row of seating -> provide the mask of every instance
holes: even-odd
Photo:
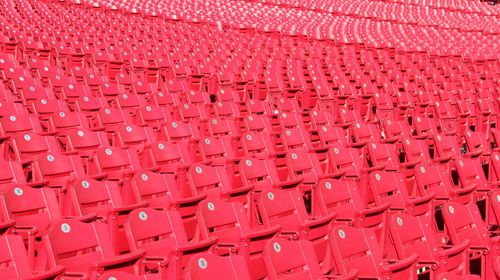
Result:
[[[421,3],[351,1],[347,2],[213,1],[159,1],[153,2],[9,0],[1,3],[0,83],[0,278],[11,279],[358,279],[494,279],[500,272],[498,229],[500,222],[500,135],[497,130],[500,107],[500,66],[496,44],[496,8],[477,2],[430,1],[433,7],[422,8]]]

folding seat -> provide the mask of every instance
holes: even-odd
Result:
[[[438,133],[438,131],[434,123],[432,122],[435,120],[425,117],[418,116],[413,120],[414,135],[413,137],[417,139],[429,139],[433,137],[434,135]]]
[[[5,139],[16,134],[34,133],[35,134],[43,134],[43,131],[40,122],[36,117],[29,115],[11,115],[9,116],[4,116],[0,121],[0,139]]]
[[[359,111],[355,110],[348,110],[344,108],[342,108],[339,112],[339,120],[338,125],[343,126],[341,127],[347,128],[358,123],[364,123],[365,119],[361,116]]]
[[[129,181],[125,183],[124,188],[133,198],[128,199],[137,203],[147,203],[148,206],[157,209],[175,210],[180,213],[187,235],[190,240],[193,238],[196,231],[196,219],[195,212],[200,201],[204,199],[206,195],[194,193],[187,187],[176,182],[176,175],[172,174],[159,174],[148,171],[139,171]],[[183,180],[182,184],[186,184]]]
[[[265,132],[248,132],[244,133],[240,139],[240,145],[244,155],[253,157],[261,159],[276,158],[282,158],[286,155],[286,151],[276,151],[275,143],[269,134]]]
[[[186,172],[193,162],[193,156],[189,149],[188,143],[183,142],[173,143],[165,141],[158,141],[147,147],[140,157],[143,167],[149,169],[153,168],[158,169],[159,172],[164,173],[174,173],[178,175],[181,175]]]
[[[246,102],[247,112],[248,115],[263,115],[269,117],[273,115],[274,114],[273,110],[268,102],[268,101],[263,100],[251,99]]]
[[[282,279],[321,279],[325,278],[342,279],[357,279],[357,272],[353,271],[347,275],[335,275],[331,274],[323,277],[319,266],[311,243],[305,240],[297,241],[291,241],[280,238],[274,238],[269,240],[268,240],[264,249],[264,260],[268,273],[268,278],[273,280]]]
[[[68,111],[62,111],[51,114],[46,122],[42,124],[47,134],[64,134],[65,131],[77,128],[89,129],[89,125],[88,121],[86,117],[83,113],[75,111],[74,112]]]
[[[66,103],[66,102],[55,99],[46,99],[42,98],[33,102],[31,105],[32,107],[32,113],[36,115],[42,122],[47,120],[51,114],[62,112],[69,111],[69,109]]]
[[[376,93],[374,96],[373,102],[373,106],[375,111],[374,114],[376,115],[377,119],[381,121],[386,120],[393,120],[394,118],[394,107],[392,99],[388,94],[382,93]]]
[[[366,167],[363,163],[364,161],[361,155],[359,154],[358,149],[352,148],[347,148],[339,144],[334,144],[328,152],[328,156],[326,169],[326,173],[342,173],[347,178],[352,178],[359,179],[362,173],[370,172],[376,170],[380,170],[384,168],[383,164],[380,166]]]
[[[93,117],[100,111],[104,111],[101,109],[107,109],[109,110],[108,106],[107,101],[102,98],[95,97],[88,95],[83,95],[78,97],[75,101],[75,105],[74,106],[76,111],[79,111],[83,113],[89,118]]]
[[[212,108],[213,114],[222,119],[231,118],[237,120],[241,120],[242,116],[238,104],[234,102],[225,102],[219,101],[217,102],[212,104]]]
[[[298,187],[304,179],[300,178],[295,179],[280,177],[274,161],[269,159],[257,159],[255,158],[245,157],[240,160],[239,168],[240,168],[239,172],[243,186],[252,186],[256,191],[273,187],[274,188],[280,188],[285,189]]]
[[[228,172],[228,167],[223,165],[217,166],[210,166],[199,163],[194,163],[189,169],[187,173],[187,179],[191,192],[192,197],[197,194],[206,195],[210,198],[222,198],[233,201],[236,201],[244,203],[247,201],[246,195],[252,190],[252,186],[243,185],[232,177]]]
[[[424,215],[428,216],[433,213],[432,201],[436,194],[432,193],[418,196],[409,194],[405,182],[405,178],[403,174],[396,172],[376,171],[369,174],[369,185],[371,192],[371,196],[376,205],[382,205],[388,203],[390,204],[390,209],[396,211],[408,213],[414,216],[419,216]]]
[[[132,273],[139,269],[139,265],[142,261],[145,254],[145,250],[139,250],[124,254],[118,255],[114,253],[107,229],[106,223],[84,223],[71,219],[67,219],[54,223],[47,236],[43,238],[42,242],[43,250],[40,254],[45,253],[48,262],[53,265],[57,264],[66,267],[67,272],[66,276],[79,277],[94,279],[103,273],[109,271],[120,271]]]
[[[90,124],[92,130],[102,130],[111,133],[115,132],[121,125],[132,123],[131,117],[123,111],[118,109],[107,108],[103,108],[96,113]]]
[[[212,165],[225,165],[229,168],[231,167],[230,165],[238,164],[240,157],[236,153],[232,139],[225,137],[207,137],[199,142],[199,156],[203,162],[209,163]]]
[[[243,257],[237,255],[219,256],[215,254],[207,253],[200,253],[195,255],[187,265],[183,278],[187,280],[247,280],[252,279],[249,269]],[[224,274],[220,272],[224,270]]]
[[[87,160],[85,167],[88,176],[95,177],[103,176],[110,180],[126,180],[127,178],[132,176],[135,171],[142,169],[137,152],[133,150],[126,150],[114,147],[108,147],[106,148],[102,147],[97,149],[94,155]],[[159,168],[154,167],[149,169],[154,170]]]
[[[381,132],[383,136],[385,142],[392,143],[396,142],[400,142],[402,138],[410,137],[411,133],[409,127],[402,121],[387,119],[382,121],[382,125],[383,131]]]
[[[389,260],[383,259],[381,251],[376,240],[375,235],[371,229],[361,228],[356,228],[345,225],[340,225],[333,228],[329,235],[329,240],[332,251],[333,258],[337,268],[341,274],[346,274],[353,270],[359,271],[358,277],[361,279],[365,278],[374,279],[416,279],[416,273],[415,264],[419,255],[413,254],[407,258],[400,260]]]
[[[178,94],[168,91],[167,92],[163,91],[158,91],[160,92],[154,92],[148,95],[148,101],[150,105],[152,105],[169,108],[171,107],[174,108],[180,106],[180,94]]]
[[[51,152],[58,153],[59,151],[58,145],[55,138],[47,136],[42,136],[30,133],[24,134],[18,134],[14,136],[13,135],[9,141],[5,151],[5,158],[10,160],[19,161],[24,164],[28,164],[36,158],[39,154]]]
[[[429,148],[427,144],[424,140],[419,140],[408,138],[404,138],[402,141],[402,146],[404,154],[404,160],[402,166],[413,168],[416,164],[421,163],[429,163],[433,161],[430,154]],[[439,158],[435,156],[436,161]]]
[[[295,190],[266,189],[259,193],[255,197],[255,205],[252,211],[256,211],[254,215],[257,220],[257,224],[260,224],[267,228],[274,226],[281,226],[281,231],[280,235],[292,239],[306,240],[311,241],[318,261],[324,271],[329,271],[331,268],[328,262],[328,256],[330,253],[327,241],[327,236],[331,228],[332,222],[335,217],[335,213],[330,213],[320,216],[312,216],[307,213],[306,206],[302,194]]]
[[[340,144],[342,146],[346,147],[349,145],[348,142],[344,129],[340,127],[336,127],[328,125],[321,125],[317,131],[318,136],[319,140],[319,146],[322,147],[327,147],[329,148],[336,144]]]
[[[467,149],[467,151],[471,154],[475,155],[480,154],[487,157],[490,155],[490,144],[487,139],[487,135],[485,133],[481,132],[476,132],[468,130],[467,132],[466,130],[464,137]]]
[[[323,169],[320,163],[316,154],[312,154],[305,151],[296,150],[288,153],[285,158],[286,159],[287,171],[286,173],[291,180],[302,179],[303,181],[300,187],[304,187],[307,191],[308,187],[315,186],[320,179],[329,178],[338,178],[346,174],[346,171],[342,170],[330,171],[332,170]]]
[[[309,115],[309,117],[311,121],[311,126],[314,131],[319,131],[321,126],[327,126],[334,127],[336,123],[336,121],[334,113],[325,110],[313,109]]]
[[[158,140],[165,140],[172,143],[187,142],[191,145],[196,144],[200,139],[200,132],[197,126],[193,123],[188,123],[180,121],[168,121],[164,123],[158,136]]]
[[[475,261],[480,261],[480,271],[473,272],[480,275],[482,279],[494,279],[494,273],[492,268],[493,260],[498,253],[500,246],[500,239],[495,234],[495,232],[488,232],[487,225],[483,222],[478,208],[473,202],[465,205],[454,202],[448,202],[443,205],[442,215],[453,245],[459,245],[468,241],[470,242],[469,256],[472,264]]]
[[[475,185],[458,187],[453,185],[450,172],[446,167],[442,167],[425,163],[422,163],[415,166],[415,181],[420,193],[422,196],[434,193],[436,194],[435,199],[435,204],[441,204],[449,200],[453,200],[463,204],[472,201],[476,186]]]
[[[100,148],[106,148],[111,146],[105,132],[99,131],[94,131],[86,129],[72,129],[65,132],[58,139],[62,148],[64,154],[77,154],[83,158],[87,158],[91,156]]]
[[[116,130],[116,133],[112,137],[112,143],[114,147],[118,147],[126,149],[130,149],[134,150],[140,154],[144,151],[145,148],[156,142],[156,135],[152,128],[148,127],[141,127],[129,124],[119,126]]]
[[[77,178],[85,175],[85,169],[79,156],[71,155],[66,155],[59,153],[54,153],[50,152],[40,154],[31,164],[28,168],[26,178],[28,178],[28,184],[33,185],[45,185],[49,187],[57,188],[62,191]]]
[[[156,131],[158,131],[165,120],[171,121],[173,120],[172,116],[172,112],[167,109],[163,107],[157,106],[146,105],[138,108],[137,109],[134,114],[134,123],[139,126],[148,126],[152,128]]]
[[[323,147],[319,146],[313,147],[309,134],[306,130],[302,130],[298,126],[293,128],[289,128],[284,130],[280,137],[282,141],[284,147],[286,151],[300,150],[304,150],[309,152],[319,154],[317,155],[323,158],[326,156],[324,154],[328,151],[328,147]]]
[[[274,130],[269,118],[265,116],[261,115],[248,115],[245,119],[244,117],[243,125],[247,131],[252,132],[265,132],[267,133],[271,136],[275,136],[279,133],[273,131]]]
[[[9,235],[5,234],[5,235],[0,236],[0,265],[0,278],[5,279],[52,279],[63,273],[65,270],[65,266],[58,266],[48,267],[43,270],[32,269],[30,263],[30,259],[26,251],[22,238],[17,235]]]
[[[408,258],[414,253],[418,254],[417,268],[420,276],[428,274],[430,279],[436,279],[440,274],[449,272],[458,275],[463,275],[468,274],[469,270],[468,257],[469,241],[465,241],[460,244],[456,245],[437,244],[433,229],[429,227],[429,224],[420,218],[401,213],[391,215],[388,222],[390,235],[398,258],[401,259]]]
[[[218,244],[214,247],[214,252],[222,254],[233,253],[243,256],[251,274],[252,279],[265,277],[267,274],[265,266],[263,261],[262,254],[266,241],[276,235],[281,230],[279,226],[269,228],[255,229],[251,227],[244,209],[243,204],[235,202],[228,202],[217,200],[208,199],[201,202],[196,215],[201,238],[205,240],[212,238],[218,238]]]
[[[207,134],[213,137],[230,137],[234,141],[238,141],[240,136],[239,123],[233,119],[226,118],[226,119],[217,118],[213,118],[208,121],[206,126],[207,128]]]
[[[125,228],[129,245],[132,251],[136,251],[143,248],[146,252],[146,260],[151,259],[157,261],[161,259],[166,266],[165,271],[160,271],[163,277],[170,278],[179,278],[190,259],[194,257],[196,253],[209,250],[217,242],[217,238],[188,242],[183,226],[180,213],[176,211],[161,211],[150,208],[140,208],[133,211],[128,215],[128,219]]]
[[[115,108],[123,110],[127,112],[132,115],[135,110],[140,107],[147,106],[146,97],[134,94],[121,93],[123,94],[118,94],[114,99],[110,101],[110,106],[114,107]]]
[[[482,162],[476,159],[467,159],[463,158],[456,161],[455,167],[458,174],[458,178],[459,184],[462,188],[475,187],[474,199],[478,205],[484,204],[480,209],[481,214],[484,219],[488,218],[489,212],[489,195],[491,192],[492,188],[489,182],[486,178],[482,166]]]
[[[276,107],[281,113],[286,112],[291,113],[289,114],[296,113],[301,114],[303,110],[302,109],[298,102],[295,98],[286,98],[280,97],[275,103]]]
[[[443,162],[447,162],[451,160],[454,160],[464,155],[468,157],[476,157],[480,155],[480,153],[474,153],[476,152],[470,153],[466,152],[460,145],[456,137],[451,135],[450,136],[439,134],[434,136],[433,142],[435,149],[435,157],[437,161]]]
[[[356,122],[351,125],[349,131],[349,136],[351,139],[350,145],[354,147],[359,148],[364,146],[370,142],[380,142],[381,138],[381,133],[378,127],[374,124],[369,124]]]
[[[410,168],[416,163],[400,163],[396,147],[397,146],[393,144],[377,143],[372,141],[367,143],[366,148],[368,155],[367,160],[369,160],[367,166],[373,167],[383,166],[383,169],[387,171],[399,171],[406,172],[406,169]]]
[[[73,104],[81,97],[87,96],[91,96],[91,92],[89,88],[83,85],[78,84],[75,80],[63,86],[61,90],[61,95],[59,96],[55,95],[61,100],[65,101],[69,104]]]
[[[442,132],[447,135],[455,134],[459,131],[457,114],[454,106],[450,102],[436,101],[434,104],[434,108],[436,112],[436,115],[438,119],[439,126]]]

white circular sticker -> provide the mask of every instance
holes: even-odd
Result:
[[[205,258],[200,258],[198,261],[198,266],[202,269],[206,269],[208,265],[208,264]]]
[[[196,173],[201,174],[202,172],[202,168],[199,166],[198,165],[195,169]]]
[[[105,150],[106,155],[108,155],[108,156],[112,154],[112,150],[108,148],[106,149]]]
[[[452,214],[454,214],[454,207],[450,205],[448,208],[449,212]]]
[[[274,251],[278,253],[281,251],[281,247],[279,243],[278,242],[274,242],[273,245]]]
[[[143,211],[142,210],[139,214],[139,219],[143,221],[147,220],[147,216],[148,217],[146,213]]]
[[[210,201],[207,205],[207,207],[210,211],[214,211],[215,209],[215,205],[211,202]]]
[[[146,173],[142,173],[141,176],[142,181],[148,181],[149,177]]]
[[[61,224],[61,229],[63,233],[69,233],[71,229],[70,225],[66,223],[62,223],[64,224]]]
[[[339,237],[343,239],[345,239],[346,236],[344,231],[343,230],[339,230],[338,233]]]
[[[46,157],[49,162],[55,161],[54,160],[54,156],[52,155],[47,155],[47,157]]]
[[[81,182],[81,186],[86,189],[88,189],[90,187],[90,183],[88,181],[84,180]]]
[[[14,191],[15,195],[20,196],[24,195],[23,194],[23,190],[19,187],[15,187],[17,188],[14,188]]]
[[[272,192],[269,192],[267,195],[270,200],[274,200],[275,196]]]

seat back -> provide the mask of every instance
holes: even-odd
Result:
[[[316,258],[312,244],[308,241],[292,241],[279,238],[274,238],[267,241],[264,250],[264,260],[268,273],[269,279],[312,279],[320,279],[322,275],[321,274],[320,267]]]
[[[248,268],[243,257],[235,255],[231,255],[224,257],[209,253],[200,253],[192,258],[188,264],[186,270],[185,279],[190,280],[251,280]]]

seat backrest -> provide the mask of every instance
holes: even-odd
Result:
[[[480,247],[487,247],[489,244],[489,236],[485,225],[476,204],[472,202],[464,205],[454,202],[448,202],[443,205],[442,212],[445,224],[453,244],[460,244],[468,239],[470,242],[471,246]]]
[[[68,192],[73,198],[75,205],[74,205],[77,215],[96,214],[102,217],[107,217],[109,212],[113,208],[123,206],[122,198],[120,192],[120,188],[116,182],[112,181],[98,181],[91,178],[87,178],[83,177],[76,180],[72,186],[73,187],[68,188]]]
[[[148,255],[155,255],[160,254],[165,256],[169,254],[168,250],[172,250],[180,245],[187,244],[187,238],[179,212],[175,211],[162,211],[149,208],[138,208],[129,213],[128,220],[125,226],[125,230],[132,250],[136,250],[141,248],[146,250]]]
[[[7,209],[13,219],[16,220],[16,225],[20,227],[36,227],[41,234],[48,230],[52,223],[61,219],[61,214],[58,202],[57,202],[55,190],[48,188],[33,188],[22,185],[13,184],[6,188],[5,189],[4,196]]]
[[[265,227],[280,225],[284,231],[288,230],[292,231],[297,230],[300,228],[301,223],[307,220],[308,216],[304,201],[299,192],[295,190],[268,189],[261,192],[258,198],[258,202],[257,203],[260,216],[263,220]]]
[[[171,201],[179,199],[180,195],[176,183],[174,174],[160,174],[149,171],[142,171],[134,174],[134,176],[129,181],[132,187],[132,192],[134,192],[136,202],[137,201],[147,201],[151,207],[157,207],[168,208]]]
[[[185,279],[190,280],[251,280],[248,268],[243,257],[235,255],[231,255],[224,257],[209,253],[200,253],[193,257],[189,262],[186,269]]]
[[[315,205],[317,213],[314,215],[327,215],[331,213],[336,213],[336,220],[349,221],[354,220],[357,211],[364,208],[359,192],[357,184],[355,181],[328,179],[324,179],[319,182],[314,195],[315,203],[312,204]]]
[[[69,271],[81,271],[80,269],[90,268],[93,262],[102,260],[114,256],[113,248],[109,239],[105,224],[91,223],[84,223],[76,220],[67,219],[54,223],[48,234],[48,239],[50,243],[50,248],[55,259],[56,263],[66,266]],[[66,242],[70,240],[73,242]]]
[[[424,262],[429,262],[434,261],[433,249],[438,247],[435,241],[435,237],[430,236],[429,229],[424,227],[418,217],[411,216],[407,214],[397,213],[389,217],[388,225],[390,234],[394,242],[394,245],[399,259],[403,259],[408,257],[413,253],[419,254],[419,261]]]
[[[408,195],[405,183],[405,179],[402,174],[394,172],[381,171],[378,171],[370,173],[369,178],[369,184],[372,194],[373,198],[377,205],[380,205],[384,203],[390,203],[390,208],[400,209],[404,209],[406,205],[405,203],[408,199]]]
[[[269,279],[307,279],[321,279],[321,271],[311,242],[303,240],[299,241],[292,241],[279,238],[274,238],[267,241],[263,253]]]
[[[219,237],[219,242],[239,242],[242,233],[250,231],[250,225],[245,213],[243,205],[236,202],[226,202],[221,200],[207,199],[199,203],[197,213],[198,225],[203,238],[207,239],[211,237]]]
[[[415,166],[415,180],[419,189],[420,193],[423,195],[433,192],[436,194],[436,198],[441,199],[449,199],[449,187],[451,187],[451,178],[448,177],[446,171],[442,171],[439,166],[436,166],[425,163],[422,163]]]
[[[383,262],[380,250],[378,247],[375,235],[370,229],[356,228],[345,225],[340,225],[333,228],[329,235],[329,240],[335,262],[341,274],[345,274],[355,269],[359,271],[359,276],[366,275],[375,276],[379,275],[377,267]]]

